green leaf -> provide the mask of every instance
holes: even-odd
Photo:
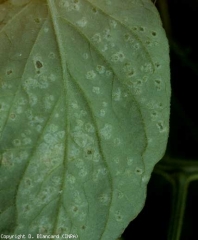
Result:
[[[159,16],[153,4],[148,0],[59,0],[35,1],[25,0],[12,0],[0,4],[0,155],[1,162],[0,175],[0,232],[4,234],[27,234],[36,237],[36,234],[59,234],[61,240],[63,234],[78,234],[79,239],[85,240],[100,239],[105,240],[116,239],[123,231],[130,221],[134,219],[143,207],[146,195],[146,187],[154,166],[164,155],[168,133],[170,90],[168,44]]]

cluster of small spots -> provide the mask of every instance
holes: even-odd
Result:
[[[59,141],[63,139],[65,135],[65,131],[58,131],[56,132],[47,132],[44,136],[44,140],[48,145],[49,146],[54,146],[54,145],[59,143]]]
[[[98,169],[98,173],[104,175],[108,174],[107,173],[107,168],[106,167],[102,167]]]
[[[133,84],[135,87],[142,87],[143,83],[143,80],[142,79],[138,79],[134,81]]]
[[[31,78],[27,78],[23,83],[23,85],[24,89],[29,90],[31,88],[36,88],[38,85],[38,81],[35,79]]]
[[[78,214],[79,208],[79,207],[75,205],[71,207],[71,210],[73,214]]]
[[[87,216],[86,212],[81,212],[78,216],[78,220],[82,222],[83,221],[85,220]],[[85,230],[86,229],[86,225],[84,225],[80,227],[82,228],[80,229]]]
[[[100,87],[93,87],[92,90],[92,92],[98,94],[96,95],[100,94]]]
[[[90,147],[84,149],[84,154],[82,155],[86,158],[84,159],[92,160],[93,154],[95,150]]]
[[[103,34],[103,38],[107,41],[111,41],[112,40],[111,31],[110,29],[105,29]]]
[[[121,139],[119,138],[115,138],[113,141],[114,146],[120,146],[121,144]]]
[[[27,100],[25,98],[21,97],[20,97],[17,102],[16,106],[19,106],[17,105],[22,106],[23,106],[27,104]]]
[[[80,152],[79,148],[75,147],[77,146],[72,145],[70,148],[69,155],[69,160],[72,161],[77,158]]]
[[[47,27],[45,27],[44,30],[45,33],[48,33],[49,32],[49,28]]]
[[[41,18],[37,18],[39,17],[35,18],[34,17],[34,22],[38,24],[42,23],[41,22]]]
[[[60,158],[61,160],[63,156],[63,153],[64,145],[56,142],[54,140],[50,141],[49,139],[46,140],[51,142],[50,143],[49,145],[47,142],[43,142],[43,143],[39,145],[38,150],[38,160],[41,167],[42,165],[42,169],[40,166],[40,171],[44,172],[43,173],[43,174],[47,174],[48,173],[46,172],[51,170],[51,168],[58,166],[60,162]],[[37,170],[35,168],[35,175]],[[54,145],[52,144],[54,141]],[[39,165],[38,166],[39,168]]]
[[[148,37],[145,42],[148,46],[152,46],[152,43],[150,39]]]
[[[162,133],[167,131],[167,129],[164,125],[164,122],[163,121],[159,121],[156,123],[158,130],[159,128],[159,132]]]
[[[81,228],[84,232],[87,228],[87,226],[86,225],[82,225]]]
[[[29,100],[28,103],[29,101],[30,106],[35,106],[37,104],[38,100],[37,96],[33,94],[28,92],[28,96]]]
[[[61,0],[59,4],[59,5],[62,9],[63,6],[67,11],[79,11],[80,9],[80,1],[78,0]]]
[[[50,60],[51,59],[55,59],[56,55],[54,52],[50,52],[49,55]]]
[[[142,182],[147,183],[148,183],[150,177],[145,175],[145,176],[142,177]]]
[[[154,101],[150,101],[152,102],[149,102],[146,104],[149,110],[150,109],[152,110],[156,108],[156,103]]]
[[[76,125],[74,129],[76,131],[81,131],[82,128],[84,124],[84,123],[85,122],[80,119],[76,119]]]
[[[156,31],[152,31],[148,32],[148,28],[147,30],[144,26],[141,26],[137,27],[139,26],[134,26],[133,29],[135,31],[139,31],[141,33],[142,31],[142,33],[146,32],[146,29],[149,36],[150,35],[152,37],[156,38],[157,36],[157,32]],[[148,40],[147,44],[148,44],[152,43]]]
[[[13,112],[11,112],[9,116],[9,117],[13,122],[16,118],[16,114]]]
[[[12,151],[5,151],[1,156],[0,154],[0,159],[2,166],[7,167],[9,167],[10,170],[12,166],[13,168],[15,164],[19,164],[20,163],[27,158],[27,151],[25,155],[24,152],[20,153],[18,156],[14,155]],[[0,179],[0,181],[4,180],[2,179],[4,178]]]
[[[3,90],[8,90],[12,88],[12,85],[4,82],[4,81],[0,79],[0,88]]]
[[[133,67],[132,63],[128,62],[124,64],[123,71],[125,73],[127,78],[131,78],[135,76],[135,71]]]
[[[8,69],[6,72],[7,76],[8,76],[12,75],[13,71],[12,69]]]
[[[145,31],[145,27],[140,26],[139,29],[140,32],[144,32]]]
[[[93,181],[100,181],[102,177],[106,175],[107,173],[107,169],[105,168],[98,168],[98,169],[94,171],[92,177]]]
[[[89,57],[88,53],[83,53],[83,57],[86,61]]]
[[[35,60],[35,66],[38,70],[39,69],[43,67],[43,63],[41,61],[37,60],[36,62]]]
[[[135,43],[134,45],[133,43],[133,47],[136,51],[137,50],[140,48],[140,44],[139,43]]]
[[[111,138],[112,130],[112,125],[108,124],[105,124],[105,125],[100,131],[101,136],[106,140],[109,140]]]
[[[100,33],[97,33],[93,35],[91,39],[92,39],[92,41],[96,43],[100,43],[101,41],[101,37]]]
[[[31,211],[32,210],[33,210],[29,204],[24,204],[22,207],[22,211],[26,216],[27,214],[30,215]]]
[[[136,166],[135,172],[137,175],[141,175],[143,172],[143,170],[141,168],[137,167]]]
[[[162,87],[161,84],[162,86],[162,80],[160,79],[155,79],[154,82],[155,82],[155,86],[158,92],[159,91],[163,88]]]
[[[99,202],[103,204],[104,205],[108,205],[109,201],[110,201],[110,197],[109,194],[105,193],[101,194],[99,198]]]
[[[58,131],[56,134],[59,139],[63,140],[65,136],[65,131],[63,129],[62,131]]]
[[[147,76],[143,76],[142,79],[144,83],[147,82],[148,78]]]
[[[86,73],[86,78],[89,79],[94,79],[96,76],[96,74],[94,70],[91,70]]]
[[[117,165],[120,161],[120,160],[117,156],[114,160],[114,161]]]
[[[84,221],[87,215],[86,210],[87,207],[87,203],[85,202],[78,202],[80,203],[75,202],[75,205],[71,206],[70,209],[71,214],[72,212],[72,217],[76,218],[77,216],[77,220],[81,222]]]
[[[92,133],[95,132],[95,128],[94,127],[91,123],[87,122],[85,125],[85,129],[88,133]]]
[[[100,74],[106,73],[105,72],[105,67],[101,65],[97,65],[96,67],[96,71]]]
[[[102,49],[101,50],[102,52],[106,52],[108,49],[108,45],[106,44],[104,44]]]
[[[48,129],[49,129],[50,134],[51,133],[55,133],[58,129],[58,126],[54,124],[50,124]]]
[[[21,140],[19,139],[14,139],[13,141],[13,145],[16,147],[20,147],[21,145]]]
[[[117,24],[118,23],[114,20],[110,19],[110,21],[109,22],[111,27],[116,28]]]
[[[36,125],[36,128],[35,128],[37,132],[39,132],[40,133],[42,129],[42,126],[40,124]]]
[[[28,91],[32,88],[34,89],[35,88],[45,89],[48,88],[49,85],[47,77],[43,76],[43,77],[38,80],[39,79],[32,78],[30,77],[26,79],[23,83],[23,85],[24,89]]]
[[[22,140],[21,138],[22,145],[28,145],[32,143],[32,139],[30,138],[31,134],[31,131],[26,132],[28,133],[23,133],[21,134]]]
[[[122,199],[124,196],[123,192],[119,191],[118,190],[117,195],[118,199]]]
[[[82,131],[75,131],[77,132],[73,132],[72,135],[73,138],[76,144],[82,148],[87,147],[94,144],[94,138],[90,136]]]
[[[98,152],[94,152],[93,156],[92,161],[96,163],[100,161],[101,160],[101,156]]]
[[[36,56],[33,57],[33,61],[35,69],[37,74],[40,74],[42,69],[44,66],[44,64],[43,64],[41,56],[36,55]]]
[[[41,224],[39,227],[39,233],[42,234],[49,234],[51,230],[51,225],[49,228],[48,224]]]
[[[16,109],[16,114],[20,114],[23,113],[23,107],[21,106],[17,106]]]
[[[56,187],[60,186],[61,182],[61,180],[60,176],[56,176],[52,178],[52,184],[55,188]]]
[[[112,71],[108,70],[106,72],[106,76],[108,77],[112,76],[113,72],[112,74]]]
[[[137,80],[133,82],[132,83],[135,96],[136,95],[138,95],[142,93],[143,81],[140,79]]]
[[[94,7],[92,7],[92,12],[95,14],[99,13],[98,12],[98,10]]]
[[[75,190],[72,192],[74,201],[76,204],[82,204],[83,202],[82,196],[79,191]]]
[[[154,31],[151,32],[151,33],[153,37],[156,37],[157,35],[158,34]]]
[[[125,33],[124,35],[124,39],[125,41],[130,43],[134,43],[134,39],[129,33]]]
[[[123,217],[120,212],[121,211],[115,211],[114,215],[116,220],[116,221],[120,222],[123,221]]]
[[[146,63],[142,66],[141,67],[141,71],[145,73],[152,73],[153,69],[152,64],[150,63]]]
[[[115,176],[118,176],[122,174],[122,171],[118,170],[116,170]]]
[[[38,84],[38,86],[40,89],[44,89],[48,88],[49,84],[47,76],[43,76],[39,79]]]
[[[46,95],[43,100],[43,106],[45,110],[49,110],[53,107],[55,99],[53,95]]]
[[[11,152],[7,152],[7,151],[3,153],[0,159],[1,161],[1,165],[5,167],[10,168],[14,166],[13,159],[14,161],[14,157],[12,153]]]
[[[79,107],[78,103],[77,102],[73,102],[69,105],[74,109],[78,109]]]
[[[155,65],[156,69],[162,68],[161,67],[161,66],[159,62],[156,62]]]
[[[74,184],[76,181],[76,179],[73,175],[69,174],[68,173],[67,178],[68,182],[72,184]]]
[[[129,72],[133,70],[132,63],[128,62],[124,64],[123,71],[128,73]]]
[[[158,117],[158,115],[157,111],[153,110],[151,113],[151,119],[152,121],[156,121]]]
[[[81,168],[78,173],[79,176],[81,177],[85,177],[88,173],[87,169],[85,168]]]
[[[127,158],[127,165],[130,166],[133,164],[134,160],[133,158]]]
[[[159,42],[158,41],[154,41],[149,38],[144,42],[150,47],[159,45]]]
[[[66,223],[61,224],[63,223],[61,223],[59,227],[57,228],[56,233],[57,235],[61,235],[67,232],[69,232],[69,228],[67,226],[66,228]],[[64,240],[61,236],[60,239],[60,240]]]
[[[137,32],[138,28],[137,26],[133,26],[132,28],[135,32],[136,30]]]
[[[123,62],[125,58],[125,56],[123,52],[121,51],[120,51],[116,53],[111,56],[111,61],[115,63],[119,62]]]
[[[101,109],[99,113],[100,116],[103,117],[107,114],[106,113],[105,109]]]
[[[30,187],[32,184],[32,179],[26,177],[24,180],[25,185],[28,187]]]
[[[38,124],[42,124],[44,121],[44,119],[38,116],[34,116],[31,110],[28,110],[26,113],[27,119],[30,121],[28,123],[29,125],[34,127],[34,126]]]
[[[77,25],[80,27],[84,28],[87,24],[87,20],[84,16],[83,18],[77,21]]]
[[[120,88],[117,88],[116,91],[115,90],[112,94],[112,97],[114,101],[121,101],[122,93]]]
[[[83,168],[85,164],[84,165],[84,161],[81,159],[77,158],[75,161],[75,166],[79,169]]]
[[[108,103],[106,102],[104,102],[102,103],[103,107],[107,107],[108,105]]]

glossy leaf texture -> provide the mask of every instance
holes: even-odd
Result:
[[[4,234],[27,234],[59,234],[61,240],[63,234],[78,234],[79,239],[109,240],[117,238],[142,209],[146,195],[146,187],[154,166],[162,157],[166,148],[169,126],[170,85],[169,80],[169,52],[167,40],[157,11],[150,0],[49,0],[45,1],[35,0],[12,0],[0,3],[0,157],[1,161],[0,176],[0,232]]]

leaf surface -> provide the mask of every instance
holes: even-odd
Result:
[[[95,239],[107,240],[118,238],[130,221],[134,219],[143,207],[146,194],[146,186],[155,163],[160,160],[164,153],[168,134],[169,107],[170,95],[168,43],[158,14],[152,3],[147,0],[138,1],[104,0],[50,0],[46,1],[12,0],[0,4],[0,156],[1,163],[0,174],[0,232],[7,234],[32,234],[35,238],[37,234],[61,234],[77,234],[80,240]]]

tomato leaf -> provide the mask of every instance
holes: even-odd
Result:
[[[48,1],[12,0],[0,4],[0,157],[1,161],[0,176],[0,232],[5,234],[30,234],[35,237],[39,234],[59,235],[62,239],[62,234],[77,234],[80,239],[99,239],[103,240],[116,239],[123,231],[131,220],[135,218],[143,207],[146,195],[146,189],[153,167],[162,157],[166,148],[169,126],[170,85],[169,80],[169,53],[167,40],[158,14],[153,4],[148,0],[137,1],[125,0],[70,0]]]

